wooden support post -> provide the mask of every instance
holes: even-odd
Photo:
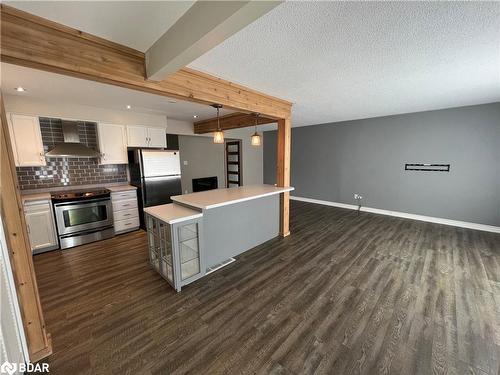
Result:
[[[277,154],[277,185],[281,187],[286,187],[290,186],[290,168],[291,146],[291,120],[287,118],[278,120]],[[289,225],[289,192],[281,193],[280,204],[280,235],[284,237],[288,236],[290,234]]]
[[[37,361],[51,354],[52,350],[50,335],[46,332],[42,309],[39,296],[32,257],[18,185],[13,156],[12,148],[8,131],[7,121],[2,96],[0,96],[1,122],[0,130],[1,148],[0,162],[1,182],[1,212],[10,259],[12,265],[19,303],[29,350],[31,363]]]

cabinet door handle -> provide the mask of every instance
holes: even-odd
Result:
[[[30,234],[30,228],[29,224],[25,225],[27,226],[27,233]]]

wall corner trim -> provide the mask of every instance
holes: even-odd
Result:
[[[500,233],[500,227],[496,226],[461,221],[427,216],[408,213],[381,209],[361,206],[361,211],[366,212],[397,217],[410,219],[427,222],[472,229],[497,233]],[[305,202],[353,210],[357,210],[359,206],[342,203],[295,196],[290,196],[290,199]]]

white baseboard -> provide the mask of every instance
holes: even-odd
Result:
[[[453,226],[466,228],[497,233],[500,233],[500,227],[496,226],[474,223],[441,218],[427,216],[408,213],[395,211],[386,210],[362,206],[360,211],[366,212],[410,219]],[[327,201],[308,198],[292,196],[290,196],[290,199],[294,200],[323,205],[355,210],[359,209],[357,205],[346,204],[337,202]]]

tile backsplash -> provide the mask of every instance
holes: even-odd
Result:
[[[109,165],[99,165],[97,159],[93,158],[64,158],[47,158],[46,166],[30,167],[18,167],[16,168],[21,190],[42,189],[46,188],[122,182],[127,182],[127,166],[123,164]],[[39,117],[40,125],[44,150],[46,152],[53,148],[56,143],[63,142],[62,121],[59,119]],[[98,151],[97,140],[97,124],[92,122],[79,121],[78,126],[80,142]]]

